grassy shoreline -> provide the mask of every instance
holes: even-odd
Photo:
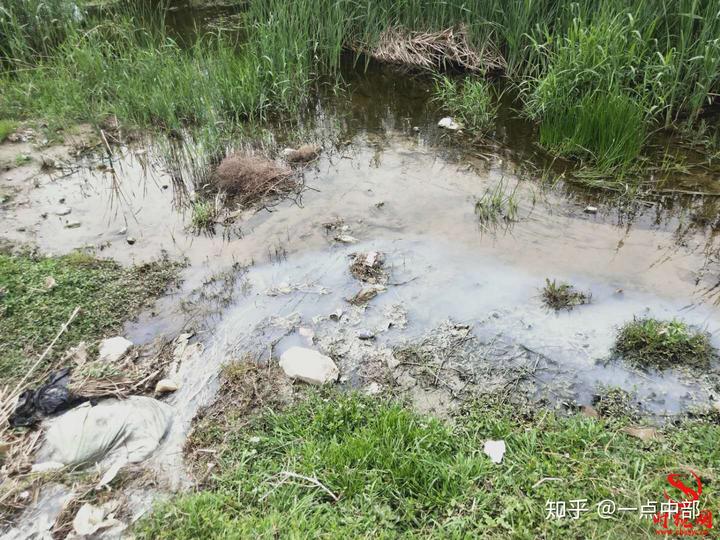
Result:
[[[16,119],[38,117],[58,123],[90,119],[99,122],[110,114],[139,127],[225,129],[234,124],[261,121],[278,112],[297,112],[309,95],[311,84],[320,75],[338,73],[341,52],[348,48],[372,54],[387,31],[400,28],[399,36],[461,28],[464,42],[479,55],[501,55],[501,74],[518,88],[524,114],[539,124],[539,143],[554,155],[573,158],[607,175],[635,168],[649,133],[660,128],[687,130],[702,122],[702,113],[720,89],[720,15],[716,0],[647,0],[631,5],[618,1],[585,0],[570,4],[539,0],[506,6],[501,2],[444,3],[307,0],[289,3],[279,0],[252,0],[242,10],[243,44],[227,32],[201,33],[187,49],[175,43],[163,24],[163,4],[155,12],[128,0],[91,15],[66,9],[60,0],[41,2],[35,18],[26,15],[24,2],[13,0],[0,17],[0,47],[7,59],[0,91],[0,118]],[[467,82],[465,95],[443,83],[439,97],[484,131],[493,112],[481,79]],[[50,17],[54,24],[40,24]]]
[[[629,513],[602,520],[595,511],[595,504],[608,498],[627,508],[662,498],[668,473],[692,468],[710,486],[717,475],[720,429],[717,414],[669,425],[653,440],[642,440],[628,434],[632,419],[623,415],[597,419],[578,414],[563,417],[541,407],[509,403],[491,396],[467,406],[449,423],[415,413],[404,404],[391,398],[367,397],[330,390],[311,391],[290,405],[278,405],[277,392],[263,391],[263,382],[245,370],[240,371],[260,398],[251,409],[231,391],[220,396],[215,413],[197,423],[189,445],[201,449],[194,456],[203,456],[196,469],[206,476],[200,491],[177,496],[161,504],[134,528],[139,538],[340,538],[484,538],[655,537],[652,520]],[[591,510],[577,519],[547,520],[546,501],[587,499]],[[504,440],[508,450],[501,464],[493,464],[481,449],[487,440]],[[702,508],[716,508],[720,500],[711,486],[702,497]]]

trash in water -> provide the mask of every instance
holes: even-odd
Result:
[[[154,451],[172,424],[173,410],[169,405],[148,397],[132,396],[124,400],[108,399],[94,405],[87,403],[75,408],[52,420],[46,433],[44,444],[40,450],[38,462],[32,470],[46,470],[68,466],[100,463],[101,469],[114,471],[109,479],[107,473],[100,484],[109,482],[124,464],[141,462]]]
[[[87,400],[87,398],[74,394],[67,388],[70,381],[70,369],[66,368],[50,374],[46,383],[35,390],[29,389],[24,391],[19,397],[14,411],[8,420],[12,427],[25,427],[33,425],[39,421],[42,417],[66,410]]]

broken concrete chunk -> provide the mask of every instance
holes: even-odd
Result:
[[[443,117],[438,123],[438,127],[455,131],[455,130],[459,130],[463,128],[462,124],[455,122],[454,118],[448,117]]]
[[[321,385],[330,382],[336,381],[339,375],[339,371],[336,365],[331,358],[322,354],[315,350],[301,347],[291,347],[281,355],[279,363],[287,376],[315,385]]]
[[[179,389],[179,385],[172,380],[167,378],[165,379],[161,379],[156,385],[155,392],[158,394],[162,394],[174,392]]]
[[[121,359],[133,345],[133,343],[125,338],[120,336],[106,339],[101,342],[99,350],[99,360],[107,362],[115,362]]]
[[[504,440],[487,440],[484,445],[483,452],[488,455],[493,463],[500,464],[502,461],[506,450],[506,446]]]

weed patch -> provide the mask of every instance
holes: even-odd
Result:
[[[7,137],[13,133],[14,133],[17,128],[17,123],[13,121],[9,120],[0,120],[0,143],[4,142]]]
[[[165,290],[169,284],[177,279],[178,265],[165,259],[125,269],[113,261],[101,260],[78,252],[60,257],[43,257],[30,254],[0,254],[0,379],[7,381],[19,377],[47,346],[77,305],[81,308],[80,314],[61,337],[46,362],[59,358],[65,349],[83,340],[92,342],[121,329],[123,323],[137,314]]]
[[[496,116],[496,107],[493,102],[488,83],[480,78],[468,78],[461,82],[445,76],[436,79],[435,90],[435,100],[439,102],[454,115],[461,119],[463,124],[470,129],[481,132],[489,130]]]
[[[576,416],[565,418],[531,407],[522,407],[490,398],[468,406],[452,425],[418,414],[393,401],[318,391],[302,402],[280,411],[265,410],[251,419],[241,415],[220,423],[206,445],[220,439],[218,466],[208,490],[177,497],[161,505],[135,528],[139,538],[349,537],[354,538],[542,537],[547,538],[590,537],[642,537],[652,535],[653,522],[629,511],[613,521],[599,518],[594,505],[609,497],[624,507],[637,507],[640,501],[661,500],[668,470],[675,470],[681,462],[709,482],[717,475],[719,425],[691,420],[664,430],[665,442],[641,441],[622,432],[622,424]],[[578,520],[547,520],[546,501],[587,499],[590,510]],[[501,465],[494,464],[481,452],[486,439],[504,439],[508,450]],[[715,508],[719,501],[713,489],[704,492],[701,507]]]
[[[511,191],[506,191],[505,183],[501,181],[493,188],[486,191],[481,198],[476,201],[475,208],[475,212],[479,220],[483,226],[495,224],[501,222],[510,223],[517,220],[518,210],[518,205],[515,194],[517,186]]]
[[[626,324],[618,332],[614,349],[616,353],[626,360],[644,367],[655,367],[659,369],[688,366],[701,368],[709,365],[710,361],[717,357],[717,352],[711,344],[709,336],[706,332],[694,329],[683,322],[677,320],[665,321],[649,318],[640,318]]]
[[[553,280],[546,279],[546,284],[542,290],[542,299],[544,304],[548,307],[557,311],[562,310],[570,310],[577,306],[590,303],[591,299],[591,294],[582,292],[577,290],[570,284]]]

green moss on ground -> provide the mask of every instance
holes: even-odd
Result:
[[[177,497],[162,504],[135,528],[139,538],[518,538],[638,538],[655,536],[652,519],[643,519],[631,511],[608,520],[598,517],[595,505],[607,498],[626,508],[663,500],[667,474],[689,466],[710,486],[720,462],[720,430],[717,413],[709,419],[689,421],[665,428],[663,438],[645,443],[622,432],[622,421],[592,419],[581,416],[561,417],[542,409],[517,407],[491,399],[471,406],[451,424],[416,414],[402,404],[377,398],[321,392],[281,412],[266,409],[256,416],[233,415],[230,399],[226,416],[234,425],[223,426],[221,437],[207,421],[197,427],[196,439],[208,445],[217,464],[206,490]],[[591,510],[578,519],[546,520],[546,501],[586,499]],[[503,462],[496,466],[482,451],[486,439],[503,439],[508,447]],[[720,502],[716,490],[705,489],[700,507],[714,509]]]
[[[0,253],[0,380],[8,381],[23,374],[49,344],[77,306],[81,307],[81,312],[58,341],[47,361],[60,357],[66,348],[84,340],[90,344],[121,329],[123,324],[149,305],[177,279],[179,265],[165,259],[129,268],[125,268],[111,260],[100,260],[79,252],[59,257],[45,257],[28,254],[14,254]]]

